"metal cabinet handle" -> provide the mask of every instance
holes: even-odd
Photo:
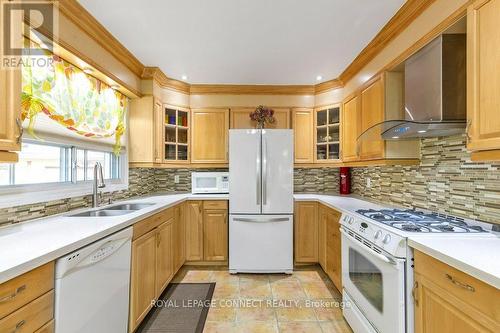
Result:
[[[15,329],[11,332],[14,333],[18,332],[21,328],[26,322],[25,320],[22,320],[20,321],[16,324]]]
[[[415,306],[419,306],[418,293],[417,291],[418,287],[418,283],[419,282],[415,281],[412,290],[412,296],[414,300]]]
[[[471,292],[475,292],[475,288],[474,287],[467,284],[461,282],[455,279],[455,278],[448,274],[445,274],[446,277],[450,282],[459,287],[467,290]]]
[[[13,293],[7,296],[0,298],[0,303],[3,303],[9,301],[13,299],[19,294],[26,289],[26,285],[21,285],[23,286],[18,287]]]
[[[20,144],[21,142],[22,137],[24,132],[24,128],[23,128],[21,119],[19,118],[17,118],[16,121],[16,123],[18,127],[18,133],[19,133],[16,139],[17,144]]]

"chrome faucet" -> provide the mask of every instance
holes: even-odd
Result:
[[[106,188],[105,187],[105,186],[102,166],[100,162],[96,162],[94,166],[93,190],[92,205],[95,208],[99,206],[99,196],[98,189]]]

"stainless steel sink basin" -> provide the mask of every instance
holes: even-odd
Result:
[[[136,210],[140,210],[151,206],[155,204],[152,203],[133,203],[129,204],[123,204],[110,207],[107,207],[106,210],[115,210],[113,211],[119,210],[117,211],[130,210],[134,211]]]
[[[117,216],[129,214],[134,212],[134,210],[112,210],[102,209],[104,210],[88,211],[71,215],[68,216],[71,217],[104,217]]]

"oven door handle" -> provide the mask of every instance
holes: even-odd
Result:
[[[362,244],[359,244],[359,241],[357,240],[346,232],[346,231],[341,228],[340,229],[340,230],[343,236],[344,236],[355,244],[359,245],[359,247],[369,254],[376,257],[381,260],[389,264],[393,265],[397,265],[397,261],[392,258],[386,256],[382,254],[378,253]]]

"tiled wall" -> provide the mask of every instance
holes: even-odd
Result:
[[[191,171],[227,171],[227,169],[167,169],[135,168],[129,170],[129,190],[110,193],[103,196],[104,202],[107,202],[110,198],[114,201],[136,196],[142,196],[158,192],[164,193],[173,192],[191,192]],[[72,210],[91,206],[91,196],[77,197],[30,205],[26,205],[9,208],[0,209],[0,226],[6,225],[42,217],[66,212]],[[338,169],[317,169],[295,169],[295,191],[302,193],[314,193],[318,192],[323,193],[338,193]],[[175,175],[179,175],[179,183],[174,183],[174,179]]]
[[[472,162],[465,146],[465,136],[458,135],[444,138],[430,138],[421,140],[421,164],[417,166],[404,166],[354,168],[352,172],[353,193],[382,202],[408,207],[428,209],[434,211],[500,224],[500,163],[493,164]],[[366,188],[366,180],[369,176],[371,180],[371,188]]]

